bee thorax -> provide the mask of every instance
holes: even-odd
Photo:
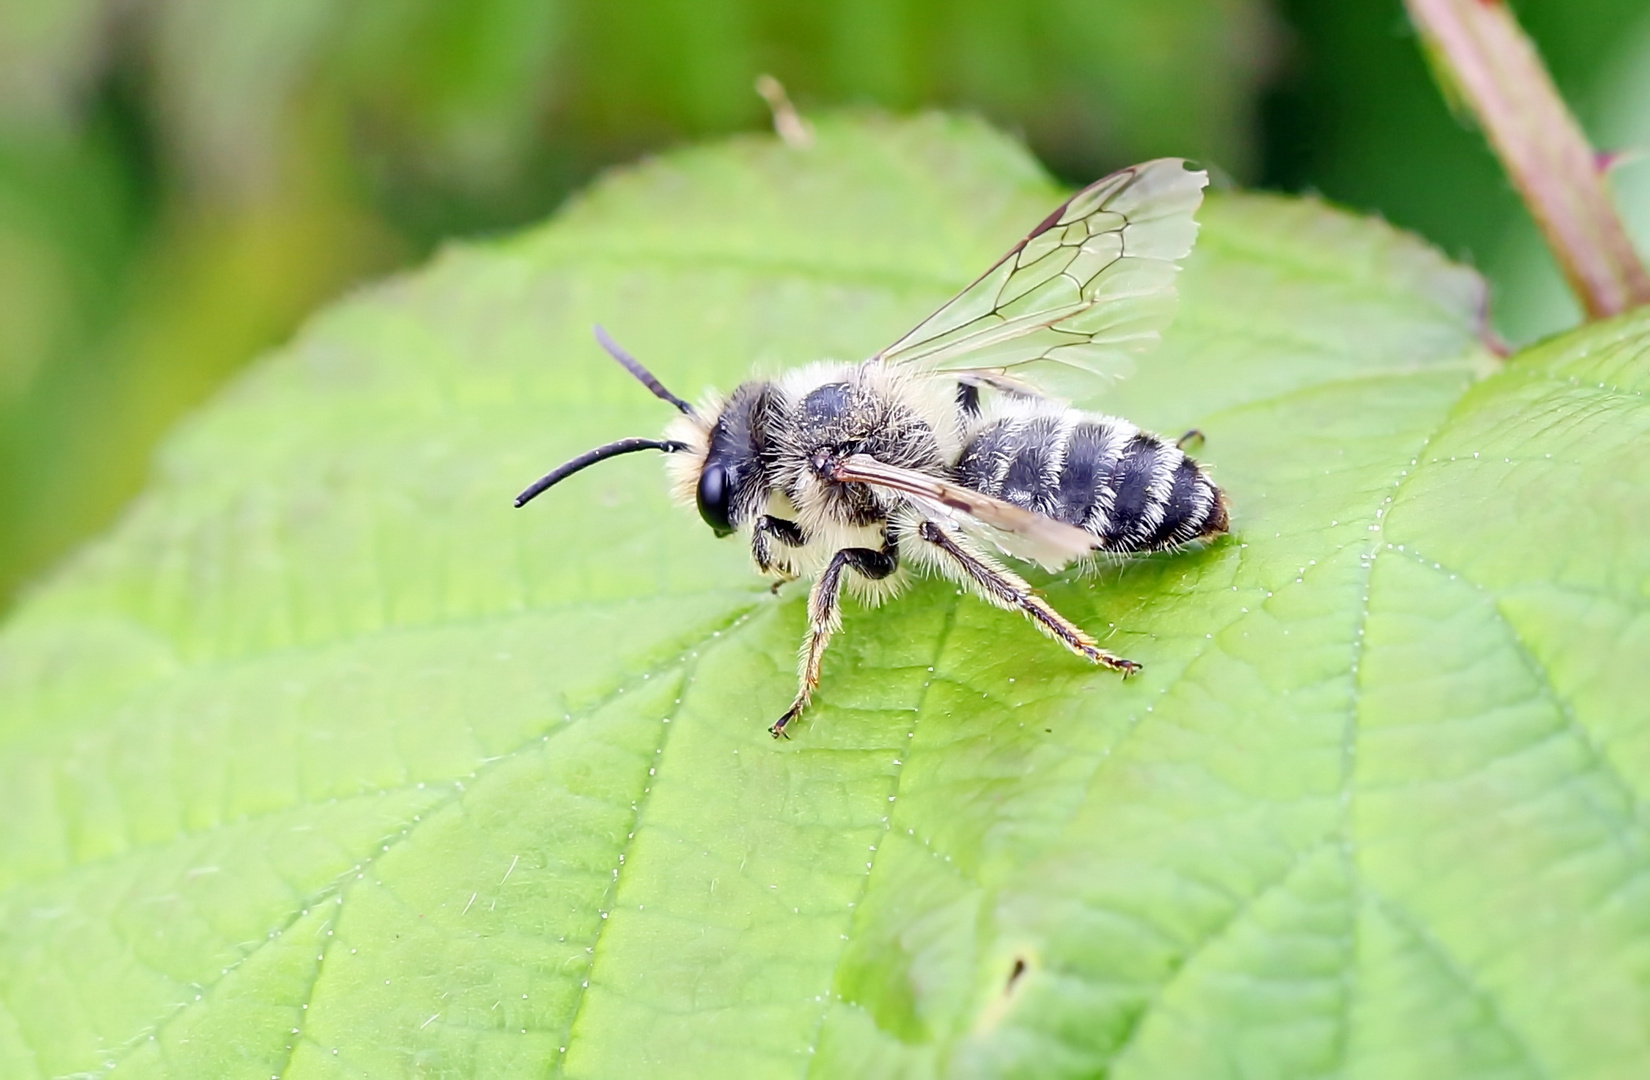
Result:
[[[839,480],[836,472],[844,460],[860,453],[901,466],[942,472],[949,467],[924,400],[900,393],[905,386],[875,370],[855,366],[832,369],[823,381],[790,387],[795,395],[786,426],[786,445],[776,459],[776,484],[814,532],[834,524],[861,526],[885,520],[899,499],[867,485]]]

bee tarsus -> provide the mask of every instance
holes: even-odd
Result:
[[[1038,596],[1024,580],[982,552],[973,549],[964,539],[932,521],[924,521],[918,526],[917,535],[943,553],[945,558],[975,586],[979,595],[1005,610],[1017,610],[1030,618],[1037,627],[1078,655],[1098,665],[1121,671],[1126,675],[1139,670],[1141,665],[1101,649],[1091,637]]]

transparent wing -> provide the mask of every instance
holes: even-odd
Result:
[[[971,374],[983,382],[1072,397],[1084,397],[1105,381],[1128,373],[1133,355],[1155,346],[1175,312],[1177,263],[1190,251],[1197,234],[1196,214],[1208,176],[1180,159],[1158,159],[1115,172],[1077,193],[965,291],[875,358],[932,372]]]
[[[1103,541],[1085,530],[927,474],[887,464],[869,455],[852,455],[836,465],[832,475],[835,480],[870,484],[902,493],[932,518],[957,522],[967,530],[993,542],[1010,555],[1042,564],[1047,569],[1057,569],[1100,548]]]

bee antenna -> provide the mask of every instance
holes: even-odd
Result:
[[[598,325],[594,328],[596,338],[606,351],[657,397],[672,404],[686,415],[695,416],[696,412],[691,405],[671,392],[650,372],[638,361],[615,342],[602,326]]]
[[[514,504],[518,509],[561,480],[598,462],[615,456],[639,451],[657,449],[670,454],[688,449],[687,443],[671,440],[657,440],[633,437],[619,440],[586,452],[558,467],[535,482],[514,499]]]

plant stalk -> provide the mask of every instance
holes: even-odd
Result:
[[[1605,167],[1560,96],[1530,39],[1524,34],[1504,0],[1404,0],[1448,94],[1453,89],[1471,109],[1539,227],[1571,287],[1591,319],[1605,317],[1650,302],[1650,276],[1633,245],[1609,192]]]

